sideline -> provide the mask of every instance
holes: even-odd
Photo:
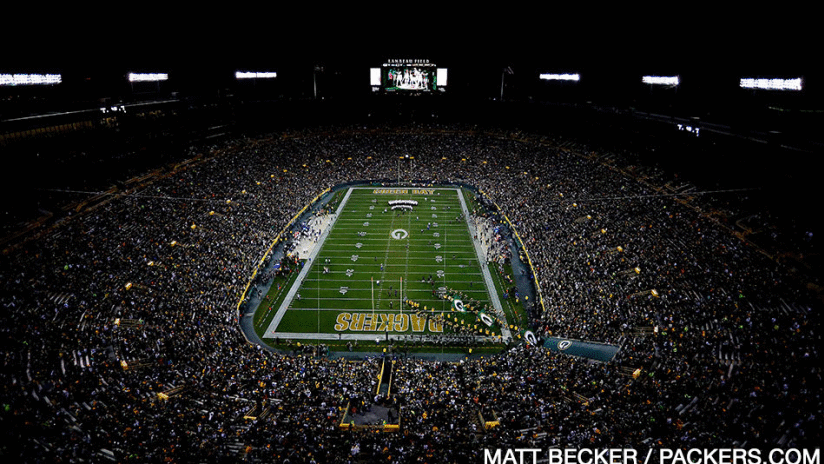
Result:
[[[506,319],[500,300],[494,286],[486,260],[486,256],[477,239],[473,239],[472,241],[481,269],[482,274],[492,306],[500,314]],[[460,202],[463,215],[471,237],[475,237],[478,235],[467,206],[461,189],[456,189],[457,194]],[[507,340],[513,338],[508,327],[508,320],[501,327],[501,335],[503,340]]]
[[[292,302],[298,290],[302,285],[304,280],[313,266],[315,259],[323,245],[328,235],[333,228],[337,220],[344,208],[354,188],[349,187],[346,194],[340,203],[336,211],[315,245],[311,251],[308,258],[296,280],[292,285],[278,310],[267,329],[262,338],[274,338],[277,334],[276,330],[282,319]]]

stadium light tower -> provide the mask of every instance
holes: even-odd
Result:
[[[62,74],[0,74],[0,86],[20,86],[43,85],[56,85],[62,83]]]
[[[269,71],[262,72],[240,71],[236,71],[235,78],[239,80],[244,79],[273,79],[277,77],[277,72],[267,72]]]
[[[408,163],[411,168],[411,164],[415,157],[411,157],[408,153],[404,155],[399,157],[398,162],[397,172],[398,174],[398,185],[402,184],[401,183],[401,162]]]
[[[556,81],[567,81],[576,82],[580,81],[580,74],[576,73],[565,73],[561,74],[557,73],[543,73],[539,75],[539,79],[543,80]]]
[[[744,89],[767,90],[780,90],[801,91],[803,86],[801,78],[788,79],[774,78],[741,78],[739,86]]]
[[[658,85],[662,86],[677,87],[680,83],[679,76],[661,76],[647,75],[642,77],[642,82],[651,86]]]
[[[501,87],[500,97],[501,101],[503,101],[504,95],[504,84],[505,76],[507,75],[511,75],[515,74],[511,66],[508,66],[502,70]]]
[[[319,65],[315,65],[313,69],[313,90],[314,98],[317,99],[317,74],[324,71],[324,67]]]
[[[154,83],[156,91],[160,89],[160,83],[169,80],[169,73],[157,72],[145,73],[141,72],[130,72],[126,77],[133,91],[135,84],[142,85],[145,83]]]

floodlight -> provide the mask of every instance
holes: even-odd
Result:
[[[59,74],[0,74],[0,86],[36,85],[49,85],[60,84],[62,81],[62,76]]]
[[[153,82],[164,81],[168,79],[168,73],[129,73],[128,78],[129,82]]]
[[[235,74],[236,79],[270,79],[278,77],[276,72],[249,72],[237,71]]]
[[[545,74],[540,74],[539,78],[543,80],[552,80],[573,81],[580,81],[580,75],[576,73],[574,74],[559,74],[547,73]]]
[[[788,79],[781,79],[775,78],[771,79],[763,78],[742,78],[740,81],[740,87],[743,88],[770,90],[793,90],[798,91],[802,90],[802,78]]]
[[[642,76],[642,82],[647,84],[656,85],[664,85],[675,86],[679,85],[679,76]]]

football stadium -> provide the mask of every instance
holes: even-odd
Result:
[[[512,339],[512,331],[524,326],[527,319],[512,277],[511,264],[504,269],[504,256],[510,253],[509,246],[500,246],[500,226],[489,224],[482,216],[467,222],[471,214],[460,188],[348,187],[336,209],[322,208],[308,224],[302,221],[292,250],[272,267],[292,278],[270,288],[256,314],[260,325],[268,326],[260,336],[264,339],[304,339],[311,338],[342,341],[345,333],[348,342],[384,341],[403,342],[426,339],[428,344],[438,341],[471,346],[478,342],[499,343]],[[499,297],[506,297],[511,293],[515,301],[504,308]],[[498,268],[486,266],[489,255]],[[535,334],[517,333],[516,338]],[[524,293],[524,303],[530,296]]]
[[[203,42],[126,34],[113,54],[97,48],[13,49],[0,67],[0,149],[4,156],[0,300],[4,316],[0,457],[20,463],[292,463],[819,464],[822,435],[821,272],[818,213],[823,85],[802,40],[789,52],[779,46],[786,37],[770,36],[769,47],[730,54],[732,39],[695,37],[675,51],[664,40],[633,49],[639,35],[600,23],[596,33],[610,45],[579,45],[550,56],[537,52],[535,38],[480,39],[471,51],[438,36],[432,45],[354,47],[361,42],[339,31],[316,31],[329,45],[274,50],[266,33],[218,38],[189,23],[180,26]],[[557,25],[556,33],[591,23]],[[100,38],[88,30],[73,38]]]

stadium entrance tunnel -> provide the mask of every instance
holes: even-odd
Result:
[[[614,356],[619,351],[619,347],[615,345],[594,342],[566,339],[554,337],[546,337],[543,343],[543,347],[551,351],[595,360],[605,362],[611,361]]]
[[[342,430],[360,431],[365,430],[379,432],[395,432],[400,430],[400,407],[397,401],[397,397],[393,395],[392,384],[394,377],[394,370],[395,360],[384,357],[378,374],[376,378],[376,387],[374,391],[361,392],[350,399],[342,412],[338,427]]]

